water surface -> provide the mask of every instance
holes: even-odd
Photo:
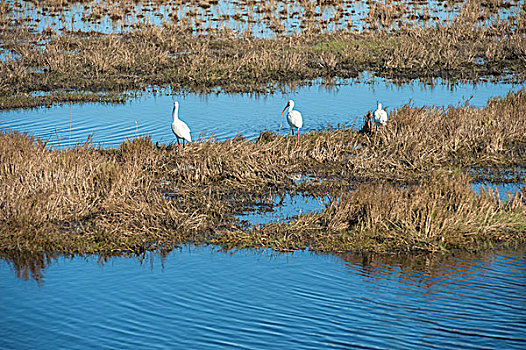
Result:
[[[498,191],[499,197],[502,201],[508,201],[522,191],[525,191],[526,187],[526,183],[523,182],[519,183],[504,183],[478,182],[472,184],[472,188],[478,193],[480,193],[481,189],[490,189],[493,191]]]
[[[478,107],[484,106],[490,98],[504,96],[511,91],[521,90],[525,84],[498,83],[460,84],[454,86],[441,82],[431,87],[415,82],[399,86],[392,85],[383,80],[364,75],[362,80],[329,88],[317,85],[303,87],[288,93],[280,93],[258,96],[235,94],[214,94],[208,95],[188,94],[175,96],[168,94],[148,94],[121,105],[93,104],[67,105],[45,108],[0,112],[0,130],[16,130],[28,133],[49,141],[49,145],[59,149],[86,141],[90,135],[95,143],[106,147],[116,147],[126,139],[141,135],[151,135],[153,142],[170,143],[176,141],[171,129],[173,100],[180,100],[180,118],[190,126],[192,139],[201,139],[212,136],[220,140],[240,135],[254,140],[262,131],[272,131],[284,134],[290,132],[287,122],[279,117],[288,99],[294,99],[297,109],[303,113],[304,131],[322,129],[328,126],[336,127],[340,125],[359,128],[363,125],[363,116],[370,110],[376,109],[376,102],[380,101],[389,111],[409,103],[415,106],[456,106],[466,103]]]
[[[301,194],[291,195],[286,193],[283,197],[277,196],[268,201],[270,203],[261,203],[252,211],[236,216],[239,220],[246,221],[253,225],[267,224],[273,222],[283,222],[300,215],[305,215],[312,212],[316,213],[325,209],[330,203],[330,197],[325,195],[325,198],[315,198],[311,196],[305,196]]]
[[[312,348],[477,348],[522,349],[526,348],[526,251],[510,251],[469,255],[429,256],[320,255],[304,252],[283,255],[264,252],[244,251],[225,253],[210,247],[187,247],[170,253],[164,259],[154,256],[142,260],[122,257],[110,258],[105,264],[93,257],[56,260],[46,268],[41,283],[16,277],[16,270],[4,260],[0,264],[0,349],[37,348],[41,349],[70,348]]]

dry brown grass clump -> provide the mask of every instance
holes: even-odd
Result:
[[[310,132],[303,135],[299,147],[293,148],[292,164],[296,164],[296,171],[310,174],[317,178],[350,181],[384,180],[410,182],[424,178],[436,169],[460,167],[464,169],[475,168],[498,168],[523,167],[526,162],[526,117],[526,92],[522,90],[516,93],[510,93],[505,97],[491,100],[485,108],[474,108],[466,104],[458,107],[449,106],[445,108],[429,107],[416,108],[409,105],[404,106],[390,113],[388,127],[381,127],[368,133],[358,133],[351,129],[341,129],[319,132]],[[316,183],[308,186],[315,187]]]
[[[189,145],[186,158],[180,158],[171,148],[154,146],[148,137],[125,142],[117,150],[101,150],[87,143],[62,151],[51,150],[39,140],[14,132],[0,134],[1,163],[0,182],[2,188],[0,226],[0,245],[2,250],[86,252],[118,250],[139,250],[177,242],[203,242],[234,222],[233,214],[253,204],[269,191],[276,193],[293,182],[277,167],[269,165],[273,159],[271,154],[279,152],[272,144],[258,146],[241,138],[218,143],[213,141]]]
[[[155,152],[148,139],[124,143],[119,150],[107,152],[96,149],[89,145],[82,145],[67,151],[52,151],[39,141],[36,145],[33,138],[14,133],[8,134],[2,133],[0,137],[2,171],[1,179],[2,189],[1,233],[2,249],[35,250],[83,251],[127,249],[129,241],[136,247],[140,242],[161,241],[168,233],[171,238],[180,237],[193,230],[204,232],[208,229],[199,216],[178,208],[176,203],[167,201],[159,189],[156,173],[160,160],[160,154]],[[179,227],[185,227],[184,231],[174,231]]]
[[[470,179],[466,174],[440,171],[434,174],[420,184],[403,186],[387,182],[368,183],[360,186],[354,191],[345,193],[334,199],[325,211],[298,217],[288,223],[276,223],[257,228],[243,236],[227,233],[215,240],[221,244],[236,246],[261,247],[269,246],[278,250],[310,249],[328,251],[373,251],[382,252],[405,251],[419,251],[433,252],[457,249],[475,249],[510,242],[524,242],[526,238],[526,197],[520,194],[504,204],[493,191],[476,194],[470,186]]]
[[[466,105],[458,107],[437,108],[433,107],[416,108],[409,106],[404,106],[391,113],[388,127],[382,128],[375,134],[367,138],[364,150],[360,155],[363,161],[355,171],[373,171],[385,178],[397,179],[391,175],[413,177],[424,176],[433,169],[450,166],[475,167],[523,166],[526,161],[526,117],[526,92],[522,90],[517,93],[508,94],[505,98],[492,99],[485,108],[481,109]]]

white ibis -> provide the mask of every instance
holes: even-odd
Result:
[[[177,139],[179,155],[181,155],[181,150],[180,139],[182,139],[183,149],[183,156],[184,154],[184,140],[191,142],[190,130],[186,123],[182,121],[178,118],[179,103],[175,100],[172,114],[173,118],[172,126],[172,130],[175,135]]]
[[[292,132],[292,136],[294,136],[294,128],[298,129],[297,130],[297,142],[299,142],[299,133],[300,135],[299,129],[302,128],[303,123],[302,116],[300,112],[296,110],[293,110],[294,105],[294,101],[293,100],[289,100],[286,105],[281,114],[282,117],[284,115],[283,114],[288,107],[288,109],[287,120]]]
[[[377,110],[374,111],[374,120],[377,125],[385,126],[387,124],[388,116],[387,112],[386,111],[382,109],[382,104],[378,102],[377,103]]]

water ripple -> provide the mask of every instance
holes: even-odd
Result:
[[[171,129],[171,107],[175,98],[181,102],[180,118],[190,126],[193,140],[213,136],[220,140],[240,135],[254,140],[262,131],[272,131],[286,135],[290,131],[286,122],[279,116],[288,99],[294,98],[297,108],[304,114],[304,131],[323,129],[329,125],[335,128],[338,124],[359,129],[363,123],[363,116],[370,110],[375,109],[378,99],[392,110],[410,102],[415,106],[433,105],[440,106],[458,105],[468,100],[472,106],[483,107],[490,98],[505,95],[510,91],[520,90],[523,86],[504,83],[483,83],[476,85],[460,84],[452,87],[445,83],[436,83],[433,88],[426,88],[416,82],[399,87],[392,86],[384,80],[364,74],[362,81],[355,82],[332,89],[325,89],[315,85],[301,88],[292,93],[268,95],[261,98],[245,95],[212,95],[205,97],[193,93],[178,96],[160,95],[147,95],[122,105],[96,104],[71,105],[25,110],[0,112],[0,130],[12,129],[28,133],[49,141],[53,147],[66,147],[85,142],[92,134],[94,143],[109,147],[116,147],[126,139],[149,134],[153,141],[167,144],[175,141]]]
[[[106,262],[88,258],[65,259],[49,265],[43,286],[15,279],[5,261],[0,264],[0,348],[55,348],[61,344],[71,344],[70,348],[162,348],[171,347],[216,349],[221,348],[309,348],[318,347],[341,348],[496,348],[519,349],[526,347],[526,262],[523,252],[447,257],[390,257],[374,256],[368,259],[347,255],[340,258],[303,252],[281,255],[242,251],[232,254],[215,252],[210,248],[189,248],[175,251],[161,261],[154,257],[145,264],[133,259],[113,258]]]

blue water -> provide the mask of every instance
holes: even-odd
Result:
[[[154,256],[142,262],[132,258],[113,258],[104,264],[94,258],[59,259],[46,268],[41,283],[17,278],[14,269],[4,261],[0,261],[0,349],[171,348],[211,349],[216,348],[278,349],[291,348],[382,348],[387,349],[462,348],[524,349],[526,345],[526,255],[524,251],[489,253],[476,256],[458,255],[451,257],[377,257],[318,255],[308,252],[280,255],[267,252],[242,251],[226,253],[209,248],[186,247],[172,252],[164,259]]]
[[[0,259],[0,349],[173,348],[258,348],[383,348],[387,349],[462,348],[525,349],[526,345],[526,252],[522,250],[472,255],[454,255],[446,257],[378,257],[319,255],[308,252],[289,254],[249,251],[223,252],[211,247],[185,247],[162,258],[154,254],[145,259],[116,257],[106,262],[95,257],[56,260],[41,270],[43,276],[37,280],[20,278],[12,262]],[[90,104],[0,112],[0,130],[14,129],[41,137],[56,149],[71,146],[90,137],[104,147],[116,147],[127,138],[150,134],[154,142],[169,143],[174,141],[170,126],[173,100],[181,101],[180,117],[192,128],[192,138],[199,140],[212,136],[222,140],[241,134],[250,139],[256,138],[262,131],[287,132],[286,123],[278,117],[289,98],[303,114],[305,130],[320,130],[329,125],[360,128],[366,112],[375,108],[378,99],[389,111],[410,102],[416,106],[469,104],[482,108],[491,97],[503,96],[526,86],[502,83],[462,84],[452,88],[443,82],[431,88],[414,83],[398,87],[367,76],[362,80],[329,89],[318,86],[304,87],[291,92],[256,97],[248,95],[146,95],[122,105]],[[37,31],[47,27],[118,32],[129,29],[124,25],[141,22],[136,16],[113,22],[105,15],[100,23],[83,23],[81,19],[82,5],[75,7],[59,19],[39,15],[33,6],[27,4],[17,15],[29,15]],[[238,217],[256,224],[285,219],[299,214],[324,209],[324,203],[312,198],[286,195],[281,207],[270,213],[251,213]],[[349,28],[362,29],[368,10],[366,5],[353,5],[357,13],[348,12],[341,22],[326,29]],[[283,24],[286,32],[299,32],[300,12]],[[457,15],[458,6],[450,12],[440,9],[435,14],[431,1],[431,15],[445,21]],[[240,12],[230,1],[223,1],[211,12],[223,13]],[[250,25],[256,36],[269,36],[268,23]],[[163,17],[146,12],[147,19],[156,25],[165,20],[168,10],[162,6]],[[504,200],[506,190],[518,191],[525,185],[497,185]],[[246,31],[246,25],[230,20],[225,24],[238,32]],[[9,51],[0,51],[0,61],[10,59]],[[204,26],[218,27],[226,23],[209,21]],[[323,19],[332,16],[333,10],[324,9]]]
[[[280,221],[283,222],[300,215],[305,215],[308,213],[319,212],[325,209],[330,202],[330,198],[327,196],[324,198],[316,198],[299,194],[291,196],[290,194],[286,194],[282,197],[278,196],[270,200],[271,207],[263,205],[257,210],[252,211],[236,216],[239,220],[244,220],[253,225],[257,225]]]
[[[464,84],[452,87],[445,83],[439,83],[430,88],[416,82],[399,87],[389,84],[382,79],[373,79],[366,75],[362,80],[334,87],[329,89],[318,85],[299,88],[293,92],[269,94],[258,97],[247,95],[214,94],[210,95],[187,94],[174,96],[166,94],[157,95],[149,94],[121,105],[87,104],[0,112],[0,130],[14,129],[40,137],[56,148],[72,146],[78,142],[85,142],[90,134],[95,144],[100,144],[104,147],[116,147],[126,139],[141,135],[151,135],[153,142],[168,143],[174,142],[175,138],[171,130],[171,113],[174,99],[180,101],[180,118],[189,125],[193,139],[200,140],[212,136],[220,140],[233,137],[239,134],[251,139],[256,138],[262,131],[272,131],[284,134],[290,132],[286,121],[279,117],[288,99],[295,99],[296,109],[302,112],[304,121],[304,131],[322,129],[328,126],[336,127],[342,125],[359,129],[363,123],[363,116],[370,110],[376,109],[376,102],[380,101],[389,111],[411,102],[415,106],[457,106],[468,101],[472,106],[483,107],[491,97],[505,96],[508,92],[520,90],[525,84],[514,85],[507,83],[483,83],[475,85]]]
[[[522,191],[526,188],[526,183],[523,182],[519,183],[488,183],[476,183],[472,184],[472,188],[478,193],[480,193],[481,189],[490,189],[494,191],[498,191],[499,197],[502,201],[507,201],[509,200]]]

